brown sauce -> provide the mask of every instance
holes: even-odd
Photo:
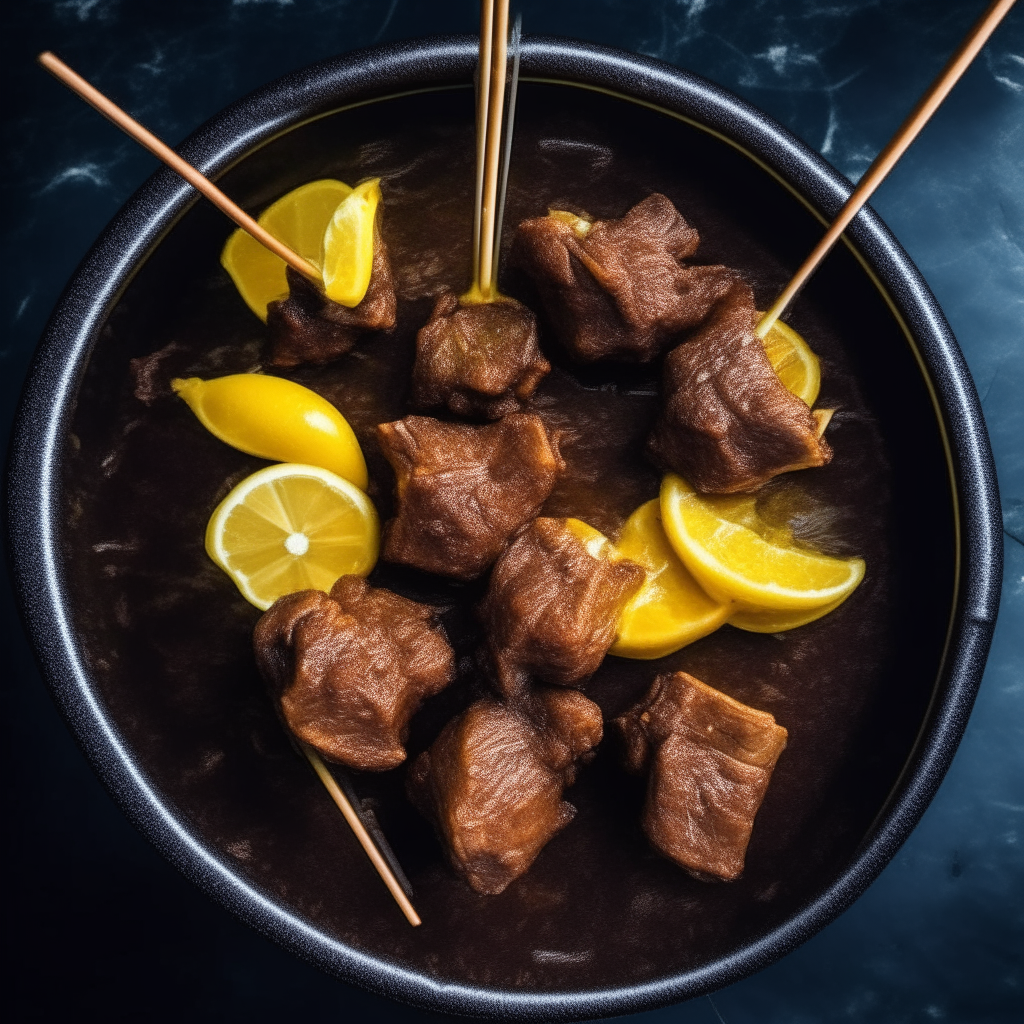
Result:
[[[651,850],[639,827],[643,783],[622,773],[610,738],[566,795],[580,813],[545,849],[529,872],[498,897],[479,897],[451,871],[430,828],[403,796],[404,770],[355,776],[355,788],[375,811],[413,885],[423,927],[410,930],[315,779],[288,744],[258,677],[250,646],[257,612],[202,550],[206,519],[230,487],[265,463],[220,444],[165,387],[171,375],[215,376],[257,367],[265,333],[215,261],[231,226],[201,204],[187,213],[131,283],[109,317],[81,387],[66,456],[64,558],[77,631],[110,716],[156,788],[209,848],[255,886],[321,930],[362,950],[447,982],[548,991],[635,984],[707,962],[772,929],[836,878],[868,830],[908,755],[933,684],[952,597],[953,531],[939,434],[925,388],[900,328],[856,261],[839,250],[809,288],[791,320],[823,359],[821,405],[839,409],[828,434],[836,454],[831,466],[789,475],[769,487],[797,496],[798,532],[824,550],[866,558],[865,583],[836,613],[784,635],[756,635],[728,627],[655,663],[608,657],[585,691],[610,720],[638,698],[660,670],[679,669],[774,717],[790,734],[755,824],[743,878],[729,885],[700,883]],[[391,471],[375,447],[374,425],[406,415],[415,334],[442,288],[468,285],[473,107],[468,90],[407,97],[344,112],[297,129],[254,153],[222,179],[225,189],[255,210],[305,180],[383,177],[384,223],[398,284],[398,325],[390,333],[368,336],[336,363],[286,374],[330,399],[352,423],[367,453],[373,497],[383,517],[391,514]],[[525,83],[522,92],[506,223],[556,207],[616,217],[652,190],[663,191],[703,235],[697,261],[735,266],[750,280],[763,307],[817,237],[818,225],[778,183],[727,145],[665,115],[584,91]],[[658,494],[659,474],[643,456],[643,441],[657,410],[658,368],[600,364],[579,371],[566,362],[541,317],[541,345],[556,367],[538,390],[531,407],[560,432],[567,469],[542,514],[580,517],[613,537],[633,508]],[[475,659],[481,638],[473,611],[484,583],[459,584],[380,563],[370,581],[440,606],[460,663],[456,683],[429,702],[412,725],[410,761],[483,686]],[[502,287],[540,312],[527,281],[509,268]],[[129,361],[163,353],[139,395]]]

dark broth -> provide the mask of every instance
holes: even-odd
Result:
[[[620,772],[612,737],[567,795],[580,811],[524,876],[498,897],[479,897],[450,870],[434,834],[403,797],[404,770],[355,777],[356,790],[373,807],[415,889],[423,927],[409,929],[317,781],[289,745],[256,673],[249,643],[258,614],[203,552],[208,515],[232,486],[265,463],[218,443],[165,387],[172,375],[214,376],[258,367],[265,333],[216,262],[231,225],[205,203],[191,208],[156,249],[113,309],[84,377],[66,451],[64,557],[77,631],[110,716],[156,788],[211,851],[258,888],[311,924],[363,951],[446,981],[537,990],[564,990],[633,984],[700,965],[766,933],[835,880],[867,833],[905,763],[933,686],[953,596],[954,532],[941,440],[932,405],[904,334],[856,259],[841,247],[799,301],[790,321],[823,359],[821,406],[838,408],[828,434],[837,455],[830,466],[783,477],[768,489],[799,496],[803,536],[822,549],[867,559],[865,583],[836,613],[785,635],[754,635],[728,627],[658,662],[607,659],[585,691],[612,718],[640,696],[658,672],[681,668],[751,706],[771,712],[790,737],[756,821],[743,878],[732,884],[699,883],[651,850],[638,826],[644,783]],[[468,285],[472,173],[472,94],[460,89],[397,98],[335,114],[291,131],[249,156],[222,178],[223,188],[255,211],[294,186],[319,177],[383,177],[385,230],[399,286],[399,323],[393,332],[366,336],[351,354],[325,368],[301,368],[288,375],[331,399],[352,423],[367,453],[373,497],[383,517],[390,513],[392,474],[375,446],[373,426],[404,415],[415,337],[440,289]],[[703,235],[697,261],[738,267],[767,304],[820,233],[819,224],[788,191],[741,153],[690,125],[625,101],[558,85],[523,84],[506,224],[558,207],[616,217],[652,191],[663,191]],[[614,537],[631,510],[658,492],[659,474],[643,457],[642,442],[657,409],[658,369],[607,363],[578,370],[566,362],[541,317],[542,345],[556,367],[537,392],[534,407],[561,436],[567,468],[543,514],[580,517]],[[484,686],[474,658],[481,638],[472,611],[483,585],[461,585],[380,563],[370,581],[440,606],[461,662],[458,680],[417,715],[408,747],[413,756]],[[502,277],[505,290],[538,309],[530,284],[511,270]],[[147,359],[155,388],[138,390],[131,359]]]

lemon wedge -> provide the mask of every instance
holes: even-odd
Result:
[[[791,393],[800,398],[810,407],[816,401],[820,388],[820,361],[801,335],[777,319],[762,342],[771,365],[782,382]],[[758,319],[764,314],[758,313]]]
[[[588,553],[595,558],[618,558],[618,554],[608,538],[602,533],[582,520],[568,517],[565,521],[565,527],[582,542]]]
[[[659,499],[654,499],[637,508],[627,521],[616,544],[619,553],[647,569],[647,580],[620,616],[616,639],[610,650],[611,654],[634,659],[652,659],[662,657],[679,649],[714,631],[726,622],[731,607],[708,596],[676,555],[663,531]]]
[[[350,425],[332,404],[311,390],[286,379],[258,374],[236,374],[204,381],[198,378],[172,380],[172,388],[188,405],[206,429],[226,443],[244,452],[276,461],[308,464],[327,469],[365,490],[368,483],[367,467],[357,439]]]
[[[323,265],[324,234],[337,208],[353,190],[343,182],[332,179],[321,179],[302,186],[281,197],[260,215],[257,222],[276,238],[316,266]],[[238,228],[229,238],[221,254],[220,262],[231,277],[243,299],[259,318],[266,321],[268,302],[288,297],[289,289],[285,273],[286,263],[242,230]]]
[[[333,301],[348,307],[354,307],[361,302],[369,286],[372,271],[376,212],[381,196],[378,178],[361,183],[336,207],[323,237],[323,275],[326,294]]]
[[[663,526],[673,548],[704,590],[720,601],[737,601],[736,611],[806,611],[840,603],[858,586],[864,576],[865,566],[863,559],[839,559],[797,548],[787,530],[768,527],[758,519],[751,496],[710,497],[698,495],[686,481],[672,473],[664,477],[660,497]]]
[[[584,238],[589,233],[593,226],[593,222],[568,211],[549,209],[548,216],[553,219],[565,223],[571,228],[578,238]]]
[[[341,575],[368,575],[377,561],[380,537],[379,519],[370,498],[350,482],[320,467],[283,463],[259,471],[239,483],[218,506],[209,520],[205,541],[206,550],[211,559],[231,577],[244,597],[262,611],[270,607],[280,596],[300,590],[315,589],[327,592]]]

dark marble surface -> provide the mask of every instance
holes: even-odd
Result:
[[[946,311],[974,374],[991,432],[1002,490],[1007,561],[1002,609],[986,677],[963,744],[936,799],[896,859],[851,910],[786,960],[714,996],[639,1016],[652,1022],[952,1021],[973,1024],[1021,1020],[1024,1012],[1024,413],[1024,6],[1013,12],[873,203],[917,262]],[[8,942],[2,1003],[9,1021],[52,1021],[77,1013],[117,1021],[268,1021],[314,1013],[319,1019],[416,1021],[440,1018],[386,1002],[328,978],[250,931],[184,881],[130,826],[98,784],[54,708],[40,679],[5,585],[2,592],[5,917]],[[82,255],[125,199],[155,169],[155,161],[30,63],[36,51],[52,48],[172,144],[227,103],[272,78],[322,57],[379,41],[476,28],[476,3],[391,0],[23,0],[4,4],[0,60],[8,97],[3,132],[3,333],[0,342],[0,436],[7,438],[19,389],[46,318]],[[985,5],[984,0],[533,0],[522,5],[527,31],[570,35],[654,55],[716,80],[781,120],[853,179],[861,173]]]

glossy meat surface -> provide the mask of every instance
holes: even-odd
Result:
[[[454,292],[445,292],[438,300],[429,321],[417,334],[412,396],[413,405],[425,409],[444,406],[458,415],[495,419],[522,409],[551,367],[539,351],[536,318],[526,306],[513,299],[490,303],[462,305]]]
[[[777,759],[785,747],[788,734],[770,714],[748,707],[683,672],[659,675],[643,700],[613,722],[625,742],[625,766],[634,773],[648,772],[647,798],[643,813],[643,828],[654,847],[698,878],[732,880],[741,875],[755,816],[762,802]]]
[[[319,591],[302,591],[281,597],[260,619],[253,634],[257,664],[288,727],[299,739],[317,749],[325,758],[358,769],[380,771],[398,766],[406,757],[404,746],[410,718],[424,699],[440,691],[454,679],[454,655],[441,628],[435,624],[435,610],[384,589],[370,587],[361,577],[341,576],[329,596]]]
[[[492,424],[482,426],[448,423],[428,417],[414,416],[377,426],[379,442],[396,475],[397,515],[385,525],[383,555],[386,560],[463,580],[479,577],[494,561],[514,532],[535,516],[553,488],[557,474],[565,467],[554,439],[550,438],[539,416],[515,412]]]
[[[389,329],[395,326],[397,305],[393,274],[386,244],[375,225],[373,261],[369,287],[362,301],[352,308],[330,301],[318,286],[290,267],[286,269],[290,291],[289,298],[268,304],[267,323],[269,335],[269,364],[276,367],[292,367],[303,363],[320,364],[327,363],[347,353],[363,332]]]
[[[562,799],[563,790],[575,781],[577,766],[602,739],[602,713],[596,704],[574,691],[544,689],[513,708],[491,697],[477,701],[447,725],[432,746],[412,763],[408,780],[409,797],[435,825],[452,864],[477,893],[498,894],[528,869],[549,840],[573,820],[575,807]]]
[[[696,326],[737,278],[736,272],[722,266],[684,266],[680,261],[693,255],[699,245],[699,233],[689,225],[665,196],[654,192],[619,219],[594,222],[585,233],[553,215],[522,221],[515,236],[516,259],[536,282],[549,315],[564,345],[580,362],[606,358],[646,362],[657,356],[679,332]]]
[[[509,698],[524,692],[532,675],[547,682],[564,686],[579,685],[597,670],[614,639],[618,615],[645,580],[645,570],[627,559],[612,560],[591,554],[581,539],[561,519],[538,518],[524,528],[496,562],[481,613],[500,689]]]
[[[754,331],[758,319],[750,286],[737,281],[700,328],[666,357],[663,374],[663,406],[648,445],[657,464],[679,473],[702,493],[732,493],[752,491],[780,473],[828,464],[833,454],[829,445],[818,434],[818,425],[808,406],[781,383]]]

